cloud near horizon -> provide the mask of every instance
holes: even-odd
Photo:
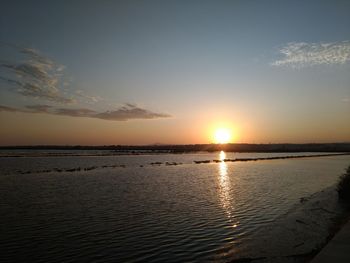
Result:
[[[115,121],[124,121],[136,119],[149,119],[168,118],[172,116],[164,113],[158,113],[150,111],[129,103],[115,110],[108,111],[102,112],[97,112],[93,110],[84,108],[55,108],[49,105],[29,105],[24,109],[11,107],[0,105],[0,112],[11,112],[34,113],[44,113],[49,114],[76,117],[84,117]]]
[[[350,41],[341,41],[343,42],[320,43],[312,43],[296,42],[288,43],[278,51],[285,57],[270,64],[273,66],[289,66],[293,68],[301,68],[309,66],[320,65],[324,64],[327,65],[340,64],[344,64],[350,61]]]
[[[25,57],[24,61],[18,62],[19,63],[0,60],[0,81],[6,83],[10,91],[26,97],[35,98],[45,103],[41,104],[23,106],[23,108],[4,106],[0,106],[0,112],[46,113],[47,114],[68,116],[75,117],[85,117],[116,121],[125,121],[135,119],[148,119],[167,118],[172,116],[164,113],[157,113],[137,106],[133,104],[127,103],[117,109],[100,112],[77,105],[80,104],[93,104],[106,100],[99,96],[93,96],[86,94],[83,90],[69,91],[71,95],[69,96],[62,92],[62,87],[66,88],[67,84],[64,80],[61,84],[64,66],[57,63],[41,54],[40,52],[34,49],[20,47],[16,45],[8,44],[0,42],[0,46],[6,46]],[[47,103],[66,104],[76,104],[77,108],[55,107],[46,104]]]
[[[26,108],[29,109],[29,112],[38,113],[50,113],[49,110],[53,107],[49,105],[27,105]]]

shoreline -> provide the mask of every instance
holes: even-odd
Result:
[[[299,203],[294,206],[291,210],[277,219],[272,225],[267,227],[255,237],[256,239],[250,251],[231,260],[230,263],[244,262],[273,263],[281,262],[286,263],[292,262],[303,263],[311,262],[314,257],[325,247],[350,219],[350,212],[349,207],[350,206],[338,201],[338,195],[336,191],[336,184],[308,197],[301,198]],[[273,236],[273,239],[266,238],[266,236]]]
[[[194,154],[198,154],[202,153],[205,154],[216,153],[214,152],[205,152],[201,151],[193,152],[158,152],[136,153],[118,153],[114,152],[102,153],[85,153],[66,153],[62,152],[54,153],[46,153],[34,152],[37,150],[33,150],[33,152],[14,153],[4,154],[0,152],[0,158],[9,158],[46,157],[99,157],[122,156],[146,156],[150,155],[154,156],[171,155]],[[330,152],[307,152],[312,154],[306,155],[290,155],[278,156],[255,158],[238,158],[234,159],[212,160],[194,160],[193,162],[197,164],[204,163],[216,162],[221,161],[227,162],[244,161],[256,161],[263,160],[284,159],[298,158],[315,157],[339,156],[344,155],[350,155],[350,152],[336,152],[338,153]],[[248,154],[246,153],[257,154],[269,153],[272,154],[287,154],[296,153],[301,154],[306,152],[268,152],[225,152],[228,153],[241,153]]]
[[[0,150],[45,150],[43,151],[58,150],[62,151],[71,150],[76,150],[85,151],[89,150],[102,151],[109,151],[120,154],[141,153],[183,153],[206,152],[215,152],[219,151],[232,152],[278,152],[282,153],[291,152],[350,152],[350,142],[335,142],[331,143],[258,143],[260,144],[252,143],[236,143],[216,144],[212,143],[202,144],[161,144],[139,145],[99,145],[94,146],[84,145],[36,145],[0,146]]]

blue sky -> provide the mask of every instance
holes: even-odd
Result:
[[[73,103],[62,103],[49,96],[35,96],[27,90],[18,92],[18,88],[5,81],[0,82],[0,105],[13,109],[0,111],[0,121],[12,123],[2,136],[12,143],[16,143],[16,137],[9,137],[12,129],[20,129],[10,118],[39,118],[37,113],[26,106],[41,105],[51,106],[39,114],[45,114],[45,122],[64,123],[66,119],[58,118],[63,115],[77,120],[82,118],[99,119],[112,123],[100,131],[113,130],[117,138],[112,137],[105,143],[150,143],[154,142],[171,143],[210,142],[207,134],[208,126],[227,125],[236,130],[238,141],[253,142],[350,141],[349,107],[350,89],[349,65],[350,29],[350,1],[73,1],[3,1],[0,19],[0,54],[2,62],[20,63],[34,59],[20,51],[26,49],[34,51],[53,62],[57,70],[52,73],[57,79],[55,94],[72,99]],[[18,78],[18,69],[9,73],[9,67],[2,67],[0,77]],[[56,132],[48,129],[46,143],[57,142],[49,137]],[[135,130],[140,126],[149,132],[142,135]],[[295,51],[289,58],[280,50]],[[133,131],[134,136],[123,139],[127,132]],[[159,138],[149,136],[160,131]],[[181,127],[180,132],[175,133],[176,127]],[[100,143],[98,139],[91,144]],[[39,136],[35,142],[40,143]]]

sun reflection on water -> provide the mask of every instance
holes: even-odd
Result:
[[[230,179],[228,173],[228,166],[226,162],[224,162],[226,155],[224,151],[220,151],[219,158],[221,162],[219,164],[219,177],[218,175],[219,181],[219,195],[221,204],[226,214],[228,219],[230,222],[232,227],[237,227],[238,223],[234,218],[233,214],[232,213],[232,202],[230,194],[231,190],[231,184]]]
[[[224,161],[226,157],[226,153],[224,151],[220,151],[219,158],[220,161]]]

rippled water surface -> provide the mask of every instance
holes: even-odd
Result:
[[[107,156],[43,157],[0,158],[1,171],[0,180],[0,217],[1,233],[0,238],[1,262],[11,261],[24,262],[30,261],[41,262],[127,262],[150,261],[154,262],[215,261],[227,261],[232,255],[236,255],[247,249],[252,238],[257,236],[262,229],[296,205],[301,197],[305,197],[334,184],[350,162],[349,156],[319,157],[248,162],[226,162],[203,164],[193,164],[194,160],[285,155],[291,154],[235,154],[213,153],[204,154],[121,156]],[[97,167],[92,170],[80,170],[65,171],[76,167]],[[166,161],[178,163],[178,165],[165,165]]]

